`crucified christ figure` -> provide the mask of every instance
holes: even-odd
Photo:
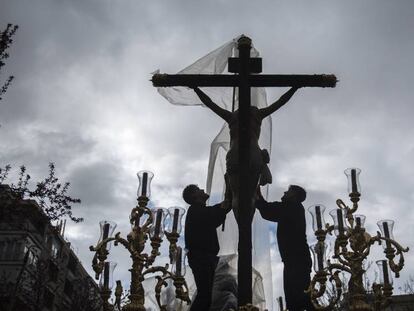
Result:
[[[262,120],[276,111],[288,102],[295,92],[297,91],[298,87],[292,87],[276,101],[269,106],[261,109],[250,105],[250,151],[250,160],[249,169],[251,178],[248,182],[248,190],[251,195],[252,201],[250,206],[254,207],[254,195],[259,181],[262,186],[272,182],[272,177],[269,169],[267,165],[269,162],[269,155],[266,149],[261,150],[258,142],[260,135]],[[218,106],[202,91],[197,87],[193,87],[195,92],[203,103],[206,106],[227,122],[230,130],[230,148],[226,156],[226,173],[230,184],[232,196],[232,206],[237,222],[239,218],[239,213],[238,209],[239,205],[238,198],[239,184],[239,133],[238,129],[239,123],[239,115],[238,110],[231,112]],[[252,207],[250,214],[252,219],[255,211]]]

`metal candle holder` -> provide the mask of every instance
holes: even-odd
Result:
[[[343,283],[339,276],[339,272],[347,272],[350,276],[348,284],[349,292],[350,311],[365,311],[382,310],[390,304],[392,292],[391,270],[397,278],[404,265],[404,258],[403,253],[410,249],[403,247],[393,239],[392,230],[389,226],[389,221],[379,221],[380,231],[374,236],[369,235],[364,229],[365,216],[354,214],[357,210],[360,197],[360,186],[358,178],[360,170],[355,167],[344,171],[348,178],[348,186],[349,196],[353,206],[349,207],[339,198],[336,202],[338,209],[331,213],[334,219],[334,226],[323,221],[323,208],[319,205],[310,206],[309,210],[313,218],[313,228],[318,242],[311,249],[314,256],[316,272],[307,291],[310,295],[313,304],[317,310],[331,310],[339,300],[342,294]],[[384,242],[384,251],[387,261],[381,261],[385,268],[381,271],[386,273],[379,284],[373,283],[374,303],[373,307],[367,303],[367,293],[363,285],[363,276],[365,272],[362,261],[369,255],[371,247],[376,241],[379,245]],[[334,250],[334,254],[330,260],[323,260],[326,244],[324,243],[327,233],[332,234],[333,231],[336,236]],[[323,296],[327,289],[328,279],[335,289],[327,304],[322,304],[319,299]],[[399,257],[398,263],[394,262],[395,256]]]
[[[136,207],[132,209],[130,216],[130,221],[132,229],[125,239],[120,236],[120,232],[116,233],[114,237],[105,233],[95,247],[90,245],[90,250],[95,252],[92,262],[92,266],[96,274],[96,280],[103,273],[109,251],[107,247],[108,243],[114,241],[115,247],[119,244],[123,245],[128,251],[132,260],[131,277],[129,301],[126,305],[122,307],[122,311],[145,311],[145,292],[142,284],[147,274],[154,273],[161,273],[161,276],[157,275],[156,277],[158,281],[155,288],[157,302],[161,310],[166,310],[166,306],[161,303],[160,295],[162,287],[168,286],[165,280],[171,278],[176,289],[175,293],[177,298],[189,304],[190,302],[188,288],[183,273],[175,273],[168,271],[169,265],[161,266],[152,266],[155,260],[160,254],[159,249],[163,241],[162,237],[164,232],[162,226],[161,213],[165,213],[163,208],[152,212],[147,206],[149,201],[150,191],[150,184],[153,174],[147,171],[140,171],[138,175],[140,183],[138,190],[138,203]],[[113,306],[108,303],[112,290],[107,287],[102,289],[101,296],[104,302],[104,311],[113,310]],[[167,238],[170,242],[170,257],[173,258],[177,248],[176,243],[180,235],[178,230],[175,230],[172,239],[166,234]],[[149,237],[152,250],[150,254],[144,253],[144,248]],[[118,300],[122,294],[122,287],[119,280],[117,282],[118,286],[116,292]],[[179,220],[181,227],[181,217]],[[108,229],[104,228],[103,232]]]

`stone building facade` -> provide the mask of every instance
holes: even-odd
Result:
[[[101,307],[101,302],[99,296],[99,290],[95,282],[88,274],[67,241],[63,238],[61,226],[53,226],[35,200],[23,200],[14,195],[10,187],[6,185],[0,185],[0,311],[15,311],[19,310],[36,311],[56,311],[83,310],[98,311]]]

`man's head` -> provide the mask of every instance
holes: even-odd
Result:
[[[290,185],[287,191],[286,191],[281,199],[283,201],[290,201],[301,202],[305,201],[306,197],[306,192],[302,187],[295,185]]]
[[[204,192],[204,190],[199,188],[196,184],[191,184],[187,186],[184,188],[182,195],[185,202],[191,205],[195,204],[199,204],[204,205],[209,197],[209,195],[208,194]]]

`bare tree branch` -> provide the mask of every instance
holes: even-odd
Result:
[[[5,66],[5,60],[9,57],[9,53],[7,51],[13,42],[12,38],[16,31],[17,31],[18,27],[17,25],[9,24],[8,24],[5,30],[3,30],[0,34],[0,72],[1,74],[2,67]],[[7,90],[11,83],[14,78],[14,76],[9,76],[4,83],[0,88],[0,101],[2,100],[2,96]]]
[[[54,163],[49,163],[49,175],[43,180],[37,183],[34,190],[29,189],[28,185],[31,177],[26,171],[26,167],[24,165],[20,166],[20,170],[17,184],[11,184],[12,191],[16,199],[21,199],[28,198],[36,200],[50,221],[57,221],[64,217],[68,217],[73,221],[77,223],[82,222],[83,218],[74,217],[72,210],[72,205],[81,203],[80,198],[73,198],[67,194],[70,186],[70,182],[62,183],[59,182],[59,178],[55,176],[55,167]],[[0,183],[2,183],[6,180],[11,167],[9,164],[5,168],[0,168]]]

